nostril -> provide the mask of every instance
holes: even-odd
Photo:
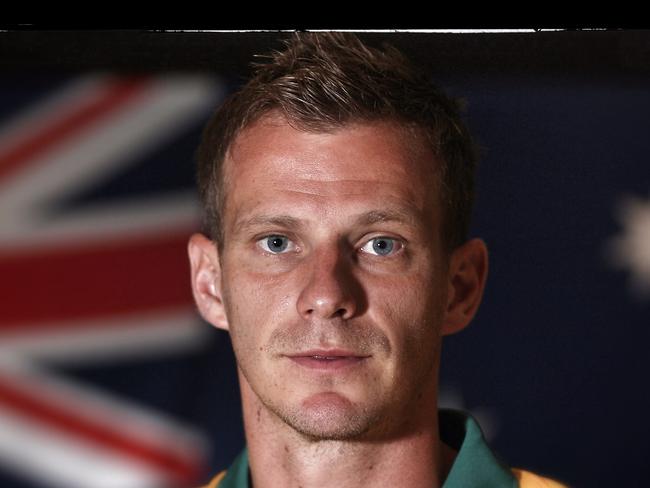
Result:
[[[347,319],[354,315],[357,309],[357,291],[346,276],[340,276],[331,273],[327,276],[323,272],[311,277],[299,295],[296,305],[299,313],[304,317],[310,317]]]
[[[334,315],[337,316],[343,317],[347,312],[346,309],[342,308],[341,308],[337,310]]]

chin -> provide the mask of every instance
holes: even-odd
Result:
[[[377,422],[379,415],[374,415],[370,410],[354,404],[348,399],[337,393],[328,392],[311,396],[302,402],[299,407],[290,411],[276,412],[285,423],[304,436],[316,441],[327,440],[349,440],[363,438]]]

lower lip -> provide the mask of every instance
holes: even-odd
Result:
[[[352,367],[357,365],[364,361],[367,357],[344,356],[328,358],[322,358],[310,356],[297,356],[295,357],[289,357],[292,361],[308,369],[329,371]]]

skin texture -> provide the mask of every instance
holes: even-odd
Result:
[[[215,245],[200,234],[192,236],[189,246],[194,297],[205,320],[230,332],[238,364],[253,482],[256,487],[273,486],[428,486],[441,486],[453,456],[439,442],[436,410],[441,337],[466,327],[479,305],[487,271],[487,254],[482,240],[471,240],[448,256],[444,253],[440,231],[441,213],[434,155],[413,133],[391,122],[350,125],[329,133],[310,133],[293,129],[285,120],[276,115],[264,118],[242,132],[231,147],[225,163],[225,179],[229,188],[223,217],[225,238],[220,255]]]

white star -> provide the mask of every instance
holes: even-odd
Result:
[[[619,211],[619,219],[623,227],[623,233],[611,239],[609,253],[613,265],[623,268],[628,268],[630,272],[630,284],[633,291],[641,297],[650,297],[650,198],[646,199],[634,197],[626,197],[621,203]]]

